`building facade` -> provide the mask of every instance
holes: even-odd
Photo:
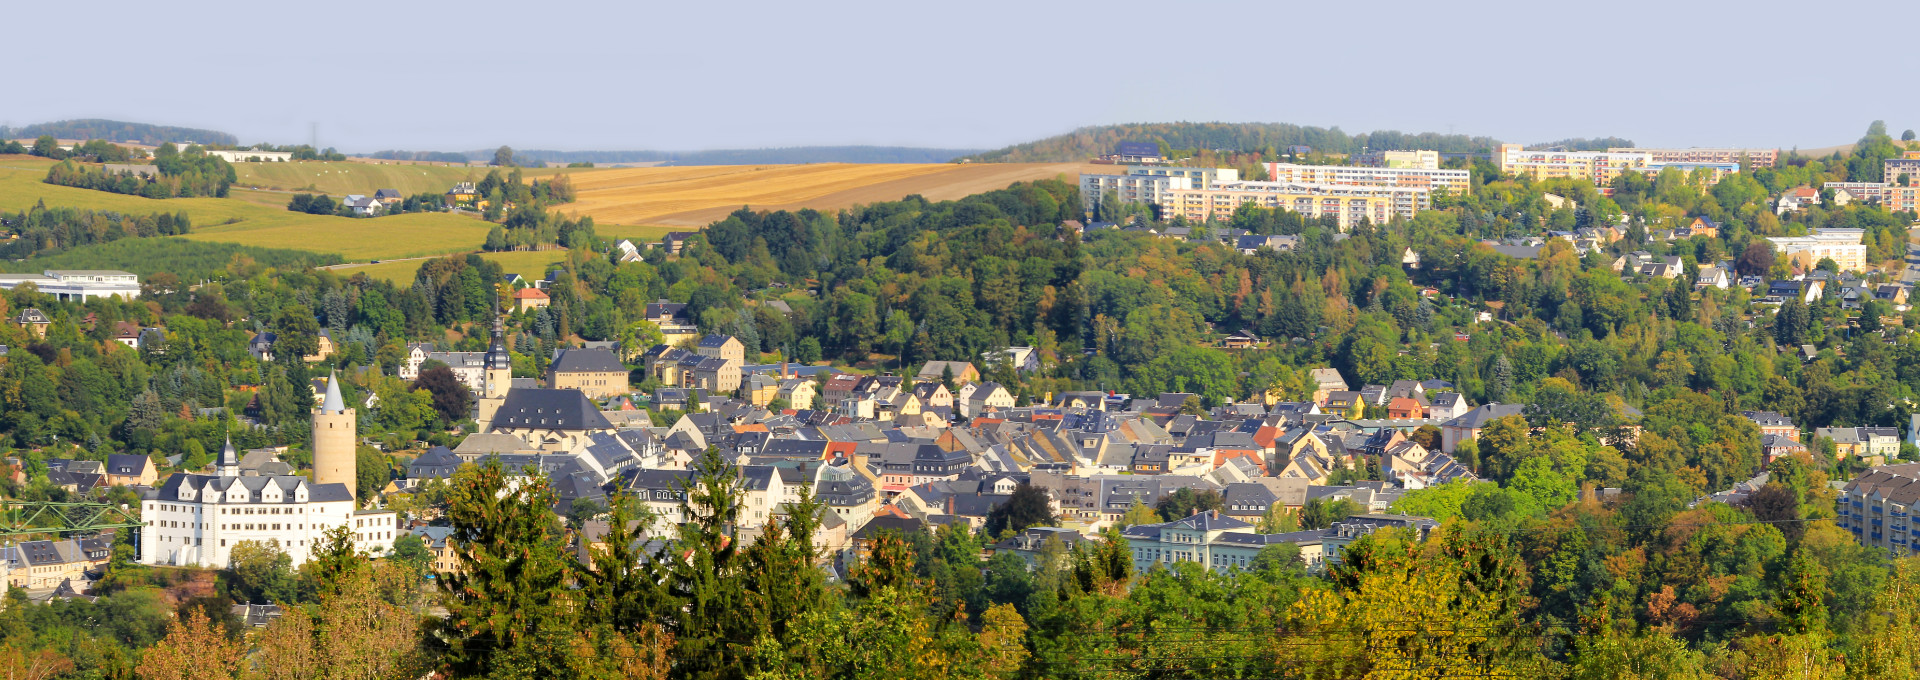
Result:
[[[1395,168],[1437,170],[1440,166],[1440,156],[1437,151],[1427,150],[1391,150],[1389,151],[1372,151],[1355,154],[1349,158],[1353,166],[1377,168]]]
[[[593,398],[602,398],[622,395],[629,392],[628,368],[609,350],[598,348],[575,348],[561,350],[549,368],[548,388],[553,389],[577,389]]]
[[[1598,185],[1610,184],[1613,179],[1627,172],[1641,172],[1653,163],[1651,156],[1643,152],[1599,152],[1529,151],[1517,144],[1501,144],[1494,155],[1494,161],[1502,173],[1531,176],[1535,180],[1562,178],[1591,181]]]
[[[139,560],[142,564],[223,568],[229,564],[232,550],[246,541],[277,545],[298,566],[306,562],[330,528],[351,528],[355,550],[381,556],[389,552],[399,529],[397,513],[388,510],[355,511],[353,452],[348,448],[345,466],[348,481],[311,481],[301,476],[242,476],[237,452],[229,441],[217,460],[214,475],[176,474],[143,497]],[[315,414],[316,477],[320,476],[326,429],[318,409]],[[331,390],[330,401],[338,402],[337,390]]]
[[[139,298],[141,291],[139,277],[133,273],[116,270],[44,270],[41,275],[25,274],[0,274],[0,289],[11,290],[24,283],[33,283],[39,292],[50,295],[61,301],[83,302],[87,299],[101,297],[118,297],[129,300]]]
[[[1920,524],[1910,521],[1915,504],[1920,502],[1920,462],[1876,466],[1844,486],[1837,504],[1836,525],[1850,532],[1861,545],[1882,550],[1891,556],[1911,555],[1914,545],[1920,544]]]
[[[1289,210],[1311,218],[1334,217],[1340,229],[1347,229],[1364,221],[1382,225],[1395,217],[1411,218],[1414,213],[1431,205],[1431,191],[1415,187],[1382,187],[1274,182],[1238,182],[1221,184],[1210,190],[1177,190],[1169,192],[1168,215],[1181,215],[1191,222],[1224,221],[1243,205],[1250,203],[1258,207]]]
[[[1465,195],[1471,192],[1470,172],[1466,170],[1408,167],[1367,167],[1320,165],[1303,165],[1277,162],[1265,164],[1271,181],[1282,182],[1360,186],[1424,188],[1428,190],[1445,189],[1457,195]],[[1428,209],[1431,205],[1421,205],[1418,209]]]
[[[1817,265],[1821,259],[1831,259],[1844,271],[1859,271],[1867,266],[1866,248],[1862,241],[1863,231],[1856,229],[1825,229],[1805,236],[1767,237],[1780,255],[1790,259],[1797,259],[1804,253],[1809,265]]]
[[[1706,163],[1739,165],[1744,160],[1751,168],[1772,167],[1778,162],[1779,149],[1701,148],[1675,149],[1643,148],[1609,148],[1607,153],[1635,153],[1646,154],[1652,163],[1665,164]]]

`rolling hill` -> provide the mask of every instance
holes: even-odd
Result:
[[[984,150],[883,146],[805,146],[755,149],[721,149],[694,151],[619,150],[600,151],[514,150],[516,163],[562,163],[589,162],[605,164],[655,163],[678,166],[831,163],[943,163]],[[495,149],[459,152],[380,151],[369,156],[378,159],[423,160],[444,161],[454,157],[478,161],[492,160]]]
[[[452,165],[414,164],[347,161],[334,162],[305,161],[286,163],[235,163],[237,187],[301,192],[312,191],[337,196],[352,194],[371,194],[381,188],[395,189],[408,196],[419,193],[441,193],[460,181],[479,181],[493,168]],[[522,171],[526,177],[541,177],[562,172],[574,174],[593,171],[589,169],[551,169],[529,168]]]
[[[100,139],[116,142],[136,142],[147,145],[159,145],[167,142],[235,145],[239,143],[235,136],[219,131],[97,119],[79,119],[29,125],[19,128],[0,128],[0,138],[31,138],[48,135],[61,139]]]
[[[1377,149],[1430,149],[1445,152],[1487,151],[1498,142],[1490,138],[1432,133],[1409,134],[1396,131],[1379,131],[1349,136],[1338,128],[1322,128],[1281,123],[1205,123],[1177,122],[1092,126],[1079,128],[1069,133],[970,156],[966,160],[985,162],[1059,162],[1085,160],[1109,153],[1121,142],[1163,142],[1176,149],[1219,149],[1249,151],[1266,148],[1281,149],[1294,145],[1312,146],[1316,151],[1331,153],[1353,153],[1369,147]]]
[[[1074,183],[1082,171],[1112,172],[1112,167],[1081,163],[997,164],[841,164],[668,167],[607,169],[571,176],[579,200],[557,208],[563,212],[594,217],[602,235],[638,236],[617,225],[647,225],[693,229],[717,220],[743,205],[758,209],[839,209],[858,204],[899,199],[916,193],[932,200],[948,200],[1007,186],[1015,182],[1062,177]]]
[[[45,184],[42,180],[52,162],[27,156],[0,156],[0,210],[20,212],[43,200],[47,205],[142,213],[158,211],[186,211],[193,222],[193,231],[185,239],[334,254],[350,260],[411,257],[473,251],[480,246],[492,225],[474,218],[448,213],[420,213],[370,219],[356,219],[289,212],[283,207],[233,199],[197,198],[154,200],[140,197]]]

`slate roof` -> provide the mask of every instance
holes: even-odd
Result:
[[[1523,415],[1525,406],[1516,404],[1504,404],[1490,403],[1475,408],[1460,416],[1442,424],[1443,426],[1473,429],[1485,428],[1490,422],[1499,418],[1514,415]]]
[[[575,389],[512,389],[496,413],[492,423],[497,427],[573,430],[612,429],[612,425],[583,393]]]
[[[560,350],[551,365],[551,370],[555,373],[586,372],[628,372],[627,367],[619,361],[612,351],[600,348],[574,348]]]

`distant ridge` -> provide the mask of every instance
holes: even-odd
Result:
[[[237,137],[227,133],[211,130],[98,119],[77,119],[30,125],[18,128],[0,127],[0,139],[19,138],[36,138],[47,134],[60,139],[92,140],[99,139],[114,142],[134,142],[151,145],[192,142],[203,144],[238,145]]]
[[[615,151],[567,151],[532,149],[514,149],[514,159],[521,163],[658,163],[668,165],[728,165],[838,163],[945,163],[982,150],[871,146],[810,146],[800,147],[690,151],[619,150]],[[381,151],[368,156],[381,159],[447,161],[457,157],[469,160],[491,160],[494,149],[459,152]]]
[[[1270,148],[1283,151],[1288,146],[1304,145],[1325,153],[1354,153],[1369,148],[1377,150],[1425,149],[1451,153],[1490,152],[1498,141],[1488,137],[1433,133],[1406,134],[1395,130],[1349,135],[1336,127],[1326,128],[1280,123],[1175,122],[1171,123],[1140,123],[1082,127],[1072,132],[969,156],[967,160],[986,162],[1058,162],[1082,160],[1110,153],[1119,142],[1162,142],[1175,149],[1214,149],[1248,151]]]

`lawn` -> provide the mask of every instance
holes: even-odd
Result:
[[[0,157],[0,211],[22,211],[43,200],[48,205],[142,214],[154,212],[187,212],[194,228],[188,239],[337,254],[348,260],[402,258],[471,251],[483,243],[491,225],[473,218],[443,213],[410,214],[370,219],[356,219],[289,212],[270,193],[250,192],[243,198],[203,198],[152,200],[134,196],[52,185],[41,182],[52,163],[43,159],[11,156]]]

